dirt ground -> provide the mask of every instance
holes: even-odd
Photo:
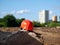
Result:
[[[60,45],[60,28],[53,28],[41,27],[34,27],[34,32],[39,33],[37,34],[42,34],[40,36],[42,37],[37,40],[41,40],[39,41],[41,42],[45,45]],[[4,31],[7,32],[5,31],[10,32],[14,32],[19,30],[19,28],[17,27],[12,27],[10,28],[0,28],[0,30]]]
[[[59,30],[56,30],[56,28],[51,28],[49,30],[47,30],[48,28],[36,28],[34,29],[35,32],[42,34],[43,40],[44,41],[44,45],[60,45],[60,29]],[[52,29],[52,30],[51,30]]]

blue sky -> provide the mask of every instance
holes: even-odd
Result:
[[[44,10],[49,10],[50,11],[50,15],[49,16],[51,20],[52,16],[57,15],[59,18],[60,14],[60,0],[0,0],[0,18],[4,17],[5,15],[11,13],[12,14],[17,18],[25,18],[31,20],[39,20],[39,17],[38,12]],[[58,20],[59,20],[59,19],[58,18]]]

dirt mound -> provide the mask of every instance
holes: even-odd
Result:
[[[5,40],[5,43],[1,43],[0,41],[0,45],[43,45],[43,44],[34,38],[27,34],[29,33],[26,32],[21,31],[14,33],[10,36],[6,38],[8,39]],[[3,40],[2,39],[2,41],[3,41]]]

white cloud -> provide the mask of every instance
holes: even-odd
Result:
[[[49,14],[53,14],[53,10],[52,12],[50,9]]]
[[[30,11],[26,9],[24,10],[22,10],[16,11],[16,14],[20,14],[29,13]]]
[[[30,10],[25,9],[23,10],[13,10],[9,12],[6,11],[0,12],[2,14],[25,14],[30,12]]]

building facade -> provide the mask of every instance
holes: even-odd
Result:
[[[56,21],[55,22],[57,21],[57,16],[52,16],[52,21]]]
[[[39,22],[41,23],[45,23],[49,22],[49,11],[48,10],[44,10],[40,12],[39,13]]]
[[[60,20],[60,15],[59,17],[59,22]]]

